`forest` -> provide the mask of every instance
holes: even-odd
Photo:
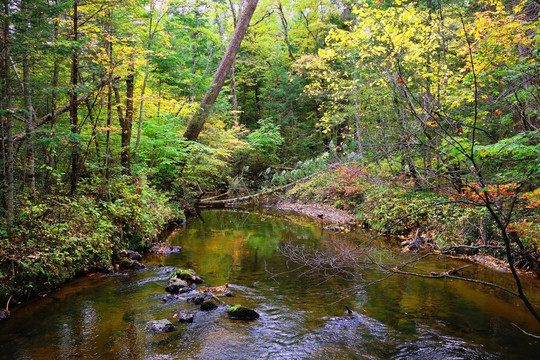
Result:
[[[455,253],[488,255],[506,262],[516,282],[512,294],[522,299],[539,322],[538,307],[528,301],[520,281],[521,270],[540,275],[540,21],[538,0],[360,0],[2,0],[1,17],[0,92],[2,187],[0,194],[0,305],[12,298],[22,301],[53,289],[78,274],[111,269],[113,256],[121,249],[148,248],[167,223],[182,220],[206,199],[224,194],[236,198],[293,184],[281,197],[300,203],[323,203],[355,214],[359,224],[380,234],[398,236],[412,243],[420,239],[434,251],[451,250]]]

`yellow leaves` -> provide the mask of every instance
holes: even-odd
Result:
[[[98,132],[102,132],[109,131],[116,132],[120,133],[121,132],[121,128],[113,126],[108,127],[106,126],[99,126],[95,128]]]
[[[487,5],[495,7],[496,11],[498,11],[499,12],[504,10],[504,4],[499,0],[482,0],[479,2],[483,3],[487,4]]]
[[[434,127],[438,126],[438,123],[435,121],[429,121],[425,123],[427,124],[426,125],[429,127]]]

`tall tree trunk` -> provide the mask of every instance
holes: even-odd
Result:
[[[135,55],[133,52],[130,58],[129,71],[126,80],[126,108],[124,121],[121,124],[121,164],[122,165],[124,174],[130,174],[130,147],[132,128],[134,108],[134,61]]]
[[[35,166],[34,151],[35,153],[34,139],[32,135],[33,125],[33,110],[30,80],[30,76],[29,53],[25,53],[23,61],[23,71],[24,93],[24,98],[25,108],[27,112],[25,116],[25,129],[27,140],[27,155],[26,166],[27,176],[29,183],[30,191],[32,194],[36,192],[35,173]]]
[[[104,177],[107,181],[110,177],[110,171],[111,157],[110,148],[111,140],[112,112],[112,93],[113,89],[112,78],[112,73],[114,68],[113,45],[111,41],[107,39],[105,44],[107,53],[109,58],[108,88],[107,99],[107,121],[106,125],[107,129],[106,134],[106,139],[105,166]],[[112,28],[111,24],[112,20],[113,12],[109,10],[108,14],[108,20],[106,28],[110,38],[112,36]]]
[[[288,34],[288,25],[283,9],[281,2],[279,2],[278,5],[278,14],[280,18],[283,28],[284,32],[283,34],[284,40],[287,46],[289,58],[290,58],[292,62],[295,62],[296,60],[292,52],[291,43],[290,45]]]
[[[30,64],[28,58],[29,54],[27,52],[23,61],[24,97],[24,106],[26,109],[25,124],[25,131],[28,144],[26,164],[27,164],[28,179],[31,193],[36,193],[36,175],[34,155],[34,139],[32,135],[33,124],[32,117],[34,107],[32,105],[32,90],[30,87]]]
[[[232,96],[233,113],[234,123],[237,128],[240,124],[239,119],[238,100],[236,83],[235,72],[235,63],[234,61],[231,68],[230,77],[230,84]]]
[[[147,57],[146,62],[143,83],[141,90],[141,97],[140,102],[138,122],[137,135],[135,147],[133,155],[133,159],[136,160],[138,153],[140,145],[141,136],[142,128],[143,115],[145,96],[146,87],[149,74],[149,67],[150,59],[151,58]],[[156,24],[154,30],[153,27],[154,19],[155,5],[154,1],[151,1],[151,14],[149,26],[148,31],[148,42],[147,49],[149,52],[152,48],[153,39],[159,23],[162,17],[157,19]]]
[[[240,123],[239,119],[238,102],[238,93],[236,84],[235,71],[235,59],[231,65],[230,76],[230,84],[232,97],[233,113],[234,123],[235,127],[238,127]],[[234,27],[236,30],[237,22],[237,18],[232,1],[230,0],[229,2],[231,14],[232,14]],[[220,25],[220,34],[223,32]],[[239,11],[241,11],[241,3]],[[223,34],[222,33],[222,38],[224,38]]]
[[[160,115],[161,104],[162,88],[162,83],[161,78],[158,83],[158,94],[157,111],[157,117],[161,116]]]
[[[70,186],[70,195],[74,195],[76,194],[79,177],[80,159],[79,148],[80,142],[78,139],[79,135],[78,120],[78,107],[77,96],[79,63],[79,53],[77,49],[74,49],[72,54],[71,65],[71,74],[70,83],[71,87],[70,94],[70,114],[71,132],[75,140],[74,141],[73,148],[71,154],[71,163]],[[78,4],[79,0],[73,0],[73,16],[72,20],[73,32],[72,36],[74,42],[77,42],[79,38],[78,29]]]
[[[142,130],[143,114],[145,98],[145,92],[147,84],[149,73],[149,67],[150,59],[147,59],[146,62],[144,77],[143,82],[141,89],[141,94],[139,110],[138,125],[137,130],[137,134],[134,152],[133,157],[135,160],[139,151],[141,136]]]
[[[31,194],[34,194],[36,190],[35,177],[34,140],[32,136],[33,124],[33,118],[34,110],[32,105],[32,101],[30,73],[30,54],[29,50],[30,34],[29,35],[30,27],[30,5],[29,1],[26,0],[21,2],[21,9],[24,21],[20,29],[25,38],[26,46],[24,46],[23,57],[23,78],[21,83],[23,92],[24,102],[26,112],[25,119],[25,131],[27,140],[26,159],[26,165],[25,169]]]
[[[257,6],[258,0],[246,0],[244,8],[239,18],[233,35],[222,60],[215,74],[212,82],[200,105],[199,109],[190,120],[184,136],[185,140],[195,141],[198,137],[207,119],[210,108],[216,100],[234,61],[239,48],[250,22],[252,16]]]
[[[55,113],[57,109],[57,97],[59,74],[59,60],[56,56],[54,60],[52,82],[51,105],[51,125],[50,123],[51,136],[54,136],[56,129],[56,115]],[[57,162],[55,149],[51,147],[47,152],[47,160],[48,168],[45,179],[45,192],[50,192],[53,184],[53,178],[52,173],[55,171]],[[55,40],[58,33],[58,25],[59,24],[55,23]]]
[[[111,131],[110,131],[112,123],[112,84],[108,84],[107,103],[107,121],[106,142],[105,165],[105,171],[104,176],[107,181],[110,176],[110,165],[111,161],[110,148],[110,135]]]
[[[7,194],[6,198],[7,208],[6,221],[8,238],[13,239],[14,211],[14,159],[13,142],[12,119],[11,112],[12,108],[11,97],[11,86],[9,70],[10,55],[9,50],[10,46],[9,41],[9,20],[10,0],[4,0],[4,13],[3,36],[3,43],[4,47],[3,51],[4,93],[6,109],[7,110],[3,118],[5,122],[4,124],[6,141],[6,159],[4,160],[6,164],[6,180]]]

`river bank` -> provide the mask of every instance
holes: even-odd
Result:
[[[304,182],[296,184],[286,192],[284,201],[275,203],[276,209],[289,210],[302,214],[322,223],[328,228],[333,225],[369,229],[378,234],[390,235],[400,239],[402,250],[426,252],[444,250],[448,256],[474,262],[501,272],[509,272],[510,268],[500,234],[493,219],[485,208],[471,206],[459,201],[454,201],[447,195],[430,190],[418,190],[412,182],[406,179],[384,178],[376,171],[371,172],[353,162],[332,166],[325,171]],[[519,231],[524,246],[540,263],[540,251],[535,245],[537,241],[533,232]],[[518,254],[514,260],[520,273],[528,276],[539,277],[531,269],[528,263]],[[534,214],[538,209],[531,207],[525,214]]]
[[[168,198],[150,186],[142,179],[135,181],[126,177],[109,183],[105,194],[96,194],[94,187],[80,188],[80,195],[75,197],[61,196],[48,197],[35,202],[28,200],[21,208],[21,217],[13,230],[14,235],[13,239],[0,239],[0,305],[8,304],[5,310],[36,297],[48,294],[67,281],[77,276],[97,271],[106,272],[113,270],[122,258],[119,253],[124,249],[137,250],[148,248],[169,221],[183,218],[184,214],[173,207]]]

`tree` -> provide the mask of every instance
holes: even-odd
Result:
[[[3,109],[2,114],[2,127],[6,140],[4,156],[5,181],[7,189],[6,199],[7,209],[6,223],[7,227],[7,234],[9,239],[13,239],[13,228],[15,215],[14,202],[14,164],[13,129],[12,116],[13,112],[11,94],[10,63],[10,16],[10,4],[9,0],[4,0],[3,5],[4,15],[2,32],[3,34],[2,65],[2,77],[3,85],[2,89],[4,100],[2,104]]]
[[[215,102],[234,61],[237,53],[248,27],[252,16],[257,6],[258,0],[246,0],[243,10],[239,17],[236,28],[221,62],[215,74],[209,89],[202,100],[199,108],[190,120],[187,128],[184,134],[185,139],[191,141],[196,141],[206,121],[210,108]]]

